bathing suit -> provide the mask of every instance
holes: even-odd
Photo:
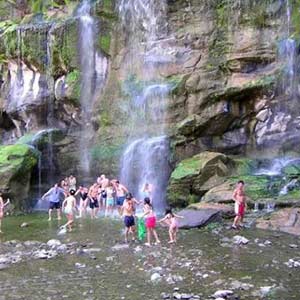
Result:
[[[243,217],[245,213],[245,203],[239,203],[238,206],[238,211],[237,215],[240,217]]]
[[[130,227],[135,226],[135,220],[133,216],[125,216],[124,218],[124,222],[125,226],[129,228]]]
[[[80,197],[84,202],[88,197],[88,193],[84,192],[86,193],[81,193],[80,191]]]
[[[49,209],[55,209],[53,208],[57,209],[60,209],[61,207],[61,206],[60,202],[50,202],[49,205]]]
[[[90,202],[89,205],[91,209],[98,208],[99,208],[99,203],[97,199],[98,198],[93,198],[89,200],[91,201]]]
[[[117,198],[116,204],[119,206],[122,206],[125,200],[125,196],[120,196],[118,197]]]
[[[173,229],[177,229],[178,227],[178,222],[175,217],[172,217],[171,219],[170,228]]]
[[[114,204],[114,199],[112,198],[107,198],[106,202],[107,206],[113,206]]]
[[[147,228],[155,228],[156,226],[156,217],[154,216],[150,216],[152,217],[147,217],[145,221],[145,224]]]

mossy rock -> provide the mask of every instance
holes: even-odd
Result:
[[[228,182],[232,184],[237,182],[242,179],[245,183],[245,188],[246,194],[251,200],[255,200],[267,198],[271,198],[279,194],[277,189],[272,189],[272,185],[276,184],[275,183],[270,181],[270,177],[261,175],[257,176],[253,175],[247,175],[243,176],[235,177],[230,177]]]
[[[26,207],[26,200],[28,195],[30,183],[31,175],[33,169],[37,163],[37,159],[38,155],[36,151],[31,147],[27,145],[21,144],[15,144],[17,145],[0,146],[0,189],[3,193],[11,198],[12,202],[17,209],[22,209]]]
[[[257,161],[250,158],[234,158],[235,170],[236,175],[241,176],[245,175],[249,175],[253,174],[253,173],[258,166],[258,162]]]
[[[167,196],[169,203],[174,206],[182,206],[196,202],[200,200],[202,195],[203,195],[214,186],[220,184],[225,181],[226,176],[229,176],[232,165],[232,161],[225,155],[220,153],[206,151],[189,158],[185,159],[178,164],[172,173],[167,191]]]
[[[282,172],[286,175],[290,177],[295,177],[296,175],[296,177],[300,176],[300,163],[298,164],[291,164],[287,166],[284,168],[283,168]]]

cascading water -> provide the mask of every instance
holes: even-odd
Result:
[[[127,38],[127,56],[123,66],[125,74],[130,74],[135,80],[129,79],[124,88],[125,92],[130,98],[130,117],[128,121],[129,132],[128,145],[122,156],[121,163],[121,180],[137,198],[142,199],[145,195],[143,192],[143,188],[147,182],[152,188],[151,194],[155,208],[161,211],[165,205],[165,193],[170,171],[168,160],[169,154],[169,142],[165,134],[164,124],[166,117],[166,111],[167,99],[170,92],[171,86],[161,81],[158,70],[161,60],[160,60],[163,49],[160,44],[160,40],[164,37],[166,26],[166,1],[127,0],[121,0],[119,4],[119,12],[125,34]]]
[[[82,112],[82,132],[80,140],[81,161],[81,169],[84,174],[88,175],[90,170],[90,166],[89,143],[91,138],[92,128],[91,120],[93,111],[93,106],[95,101],[95,97],[101,90],[104,85],[107,73],[108,61],[106,57],[96,51],[95,44],[96,25],[91,13],[91,1],[84,0],[78,9],[76,15],[79,19],[79,43],[78,45],[80,57],[81,76],[80,100]]]
[[[284,75],[281,82],[281,88],[284,94],[293,100],[296,95],[297,84],[296,63],[297,50],[296,43],[295,39],[292,38],[290,33],[291,31],[291,14],[292,8],[289,0],[285,0],[286,10],[286,18],[284,26],[285,28],[284,30],[285,34],[284,38],[280,41],[279,46],[279,59],[283,62],[284,66]]]
[[[46,64],[47,68],[46,69],[47,81],[48,89],[49,91],[54,90],[54,81],[52,75],[52,34],[53,26],[51,25],[47,33],[47,59]],[[54,183],[55,177],[54,157],[53,144],[52,134],[52,130],[51,129],[48,133],[47,153],[48,155],[48,181],[52,184]],[[54,115],[54,97],[52,93],[50,93],[48,97],[47,124],[47,126],[51,128],[55,127],[55,123],[56,123]]]

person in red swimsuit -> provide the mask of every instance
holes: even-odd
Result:
[[[240,180],[237,185],[236,189],[234,190],[233,197],[232,197],[235,202],[235,210],[236,216],[233,223],[232,227],[233,229],[237,229],[240,227],[245,214],[246,206],[246,197],[244,189],[244,185],[245,185],[244,181]]]

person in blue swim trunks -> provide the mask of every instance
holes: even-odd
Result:
[[[128,239],[130,234],[132,237],[132,241],[135,241],[135,220],[134,216],[135,208],[135,204],[141,204],[137,200],[133,198],[131,193],[127,193],[125,199],[125,200],[121,209],[122,214],[124,218],[125,232],[125,243],[128,243]]]
[[[115,187],[116,197],[116,204],[119,214],[121,214],[121,207],[122,207],[125,200],[126,194],[127,192],[128,194],[128,190],[124,185],[120,184],[119,180],[115,180],[117,181],[113,181],[114,189]]]

